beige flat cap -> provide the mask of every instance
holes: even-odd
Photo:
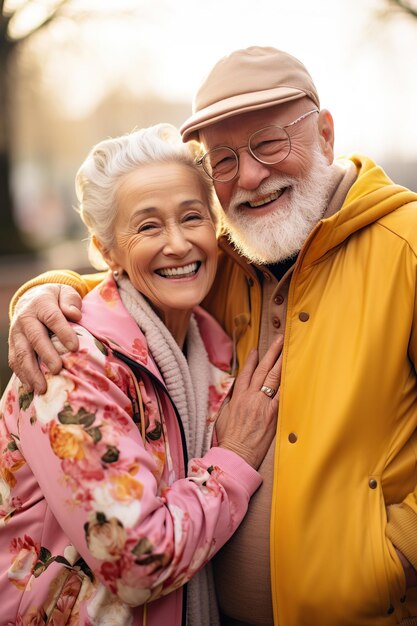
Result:
[[[238,114],[268,107],[307,96],[320,108],[319,98],[313,80],[305,67],[299,60],[287,53],[271,47],[250,47],[246,49],[238,50],[223,58],[215,65],[202,84],[194,98],[191,117],[185,121],[180,130],[184,141],[198,138],[198,131],[207,126]]]

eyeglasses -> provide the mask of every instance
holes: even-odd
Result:
[[[202,166],[206,174],[212,179],[217,182],[228,182],[232,180],[237,176],[239,169],[239,158],[238,151],[246,147],[254,159],[263,164],[270,165],[276,164],[286,159],[290,153],[291,149],[291,139],[289,134],[286,129],[293,126],[314,113],[319,113],[319,110],[316,108],[305,113],[292,122],[282,126],[270,125],[255,132],[250,136],[247,144],[234,149],[227,146],[219,146],[210,150],[197,160],[196,163]]]

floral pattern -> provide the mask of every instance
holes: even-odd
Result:
[[[123,308],[112,280],[108,280],[85,298],[83,325],[77,327],[80,343],[79,352],[63,355],[64,368],[58,376],[45,372],[48,387],[45,395],[37,397],[25,392],[16,378],[12,378],[0,404],[0,520],[3,542],[9,548],[0,555],[0,593],[7,626],[43,624],[66,625],[142,624],[144,602],[162,598],[148,607],[148,625],[153,623],[153,606],[160,619],[159,603],[166,608],[167,623],[181,624],[180,602],[174,600],[175,591],[196,572],[232,534],[245,513],[250,495],[260,484],[259,476],[233,453],[213,447],[203,459],[192,459],[187,470],[184,466],[181,434],[174,409],[156,372],[143,370],[148,351],[142,334]],[[232,383],[230,376],[213,365],[209,391],[208,422],[212,422]],[[124,361],[124,356],[142,366],[140,379],[135,383],[132,371]],[[136,390],[137,383],[140,389],[142,412]],[[124,323],[115,325],[114,316]],[[115,332],[115,327],[123,329],[123,334]]]

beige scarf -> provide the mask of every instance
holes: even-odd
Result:
[[[169,331],[145,299],[133,286],[127,277],[123,276],[118,279],[120,296],[124,306],[137,323],[146,338],[150,352],[163,378],[169,393],[180,415],[184,430],[189,459],[202,457],[210,449],[214,425],[207,426],[208,396],[208,385],[210,378],[210,363],[194,316],[191,317],[187,335],[187,360]],[[189,581],[187,589],[187,626],[217,626],[219,622],[218,611],[210,562]]]

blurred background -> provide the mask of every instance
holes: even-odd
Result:
[[[73,184],[75,172],[94,142],[164,120],[179,125],[190,114],[192,95],[215,61],[233,50],[251,45],[270,45],[287,50],[305,63],[317,85],[323,107],[332,111],[336,130],[336,154],[362,151],[380,163],[396,182],[417,190],[417,0],[291,0],[212,0],[208,3],[194,0],[0,0],[0,392],[10,376],[7,366],[8,302],[20,283],[45,270],[59,267],[89,272],[84,231],[73,207],[75,203]]]

